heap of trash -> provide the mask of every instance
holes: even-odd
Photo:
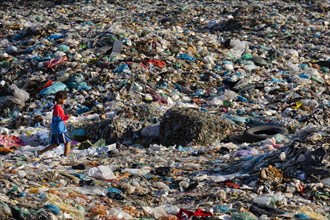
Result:
[[[234,219],[330,219],[330,39],[330,4],[325,1],[199,1],[79,0],[65,1],[19,0],[2,2],[0,8],[0,219]],[[63,156],[63,146],[38,156],[34,153],[49,144],[54,93],[67,90],[69,98],[63,108],[72,116],[67,124],[73,152],[67,157]]]

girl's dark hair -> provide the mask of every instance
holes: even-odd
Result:
[[[67,99],[67,93],[64,91],[58,91],[55,95],[55,96],[53,100],[54,105],[56,102],[58,102],[59,99]]]

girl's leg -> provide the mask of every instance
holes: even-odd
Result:
[[[70,142],[66,143],[65,142],[64,156],[68,156],[68,155],[70,152],[71,151]]]
[[[37,151],[37,154],[40,155],[46,152],[47,151],[51,150],[57,147],[59,145],[53,144],[50,145],[43,149],[39,151]]]

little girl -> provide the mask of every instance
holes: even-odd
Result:
[[[70,152],[71,148],[70,147],[70,139],[66,133],[67,133],[65,122],[69,119],[69,115],[66,115],[63,110],[62,105],[65,104],[65,103],[67,99],[67,95],[65,91],[60,91],[55,94],[55,96],[53,101],[54,103],[53,114],[51,126],[51,134],[52,132],[51,140],[51,144],[45,148],[39,151],[37,151],[37,154],[40,155],[47,151],[51,150],[55,148],[62,143],[65,145],[64,154],[64,156],[68,156]]]

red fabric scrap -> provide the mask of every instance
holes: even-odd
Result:
[[[52,85],[53,83],[53,81],[52,80],[48,80],[42,87],[37,90],[39,92],[48,87]]]
[[[196,209],[195,214],[194,212],[194,216],[200,217],[204,217],[213,216],[213,214],[211,212],[205,211],[201,209]]]
[[[153,64],[153,65],[158,67],[161,68],[165,67],[165,62],[164,62],[160,60],[152,59],[147,60],[147,63],[150,64],[150,63]]]
[[[60,57],[62,58],[56,59],[51,59],[51,60],[44,63],[46,67],[51,69],[52,68],[58,65],[67,61],[68,61],[68,58],[65,56]]]
[[[24,144],[23,141],[18,137],[11,135],[1,135],[0,133],[0,150],[1,152],[8,151],[8,149],[10,149],[12,150],[20,147],[25,145]]]
[[[227,181],[224,181],[225,186],[236,189],[239,189],[241,187],[239,185],[229,180],[225,180]]]
[[[200,217],[205,217],[212,216],[214,215],[210,212],[205,211],[201,209],[197,209],[195,210],[197,211],[193,212],[180,208],[179,213],[178,212],[177,217],[181,220],[187,219],[193,216]]]
[[[303,195],[305,190],[305,188],[303,184],[301,182],[298,186],[299,191],[298,189],[300,195]]]
[[[181,220],[187,219],[194,215],[194,213],[190,211],[180,208],[179,213],[178,212],[177,217]]]

